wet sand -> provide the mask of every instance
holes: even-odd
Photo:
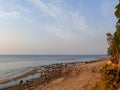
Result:
[[[17,76],[10,79],[8,79],[0,81],[0,84],[2,84],[6,83],[20,79],[26,77],[30,75],[32,75],[38,72],[35,71],[37,70],[32,70],[27,72],[26,72],[23,74]]]
[[[77,62],[62,64],[64,63],[58,64],[47,65],[45,66],[34,69],[37,71],[34,71],[41,74],[41,76],[39,78],[30,80],[31,81],[26,81],[26,83],[22,83],[22,82],[17,85],[10,87],[2,89],[0,90],[90,90],[91,87],[99,80],[101,76],[99,69],[103,67],[102,66],[109,60],[107,59],[100,59],[96,61],[86,62],[85,63]],[[30,74],[32,73],[27,73]]]

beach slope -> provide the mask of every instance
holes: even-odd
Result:
[[[62,69],[62,72],[66,72],[67,73],[65,73],[59,77],[58,77],[55,79],[48,81],[50,82],[45,82],[41,84],[38,84],[39,80],[33,80],[33,81],[28,83],[24,85],[19,85],[11,87],[4,89],[5,90],[19,90],[17,89],[22,90],[90,90],[91,87],[95,85],[96,82],[100,80],[101,77],[100,70],[106,63],[109,60],[107,59],[101,59],[99,60],[94,62],[90,62],[85,64],[79,65],[73,65],[73,66],[66,69],[67,68]],[[67,69],[67,72],[66,71]]]

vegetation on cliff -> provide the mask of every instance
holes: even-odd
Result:
[[[115,30],[114,34],[109,33],[105,34],[107,35],[108,46],[109,45],[108,51],[108,55],[110,55],[110,60],[108,64],[107,64],[100,70],[102,75],[101,80],[98,82],[96,84],[91,90],[120,90],[120,0],[119,1],[119,2],[117,6],[114,8],[116,9],[114,14],[115,14],[116,17],[118,21],[117,20],[116,27],[116,32]]]

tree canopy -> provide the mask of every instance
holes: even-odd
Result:
[[[117,19],[116,28],[116,30],[113,35],[109,33],[107,33],[107,39],[109,46],[108,50],[108,54],[112,56],[111,57],[116,59],[118,61],[120,57],[120,1],[119,4],[115,7],[116,11],[115,9],[115,15]]]

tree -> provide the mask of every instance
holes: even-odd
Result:
[[[116,30],[114,34],[113,35],[109,33],[105,34],[107,35],[107,39],[109,46],[108,50],[108,54],[111,55],[112,58],[116,59],[116,60],[119,64],[119,70],[120,68],[120,0],[119,0],[119,4],[115,7],[116,11],[115,9],[115,15],[118,20],[116,24]]]
[[[118,20],[116,24],[116,30],[114,34],[114,42],[116,49],[116,59],[117,59],[119,63],[118,64],[118,68],[120,71],[120,0],[119,1],[119,3],[116,7],[115,15]]]
[[[109,44],[108,50],[108,54],[112,57],[111,62],[112,60],[112,64],[109,64],[105,65],[101,71],[102,71],[102,78],[96,85],[92,90],[120,90],[120,0],[119,0],[119,4],[115,7],[116,11],[115,9],[115,15],[117,19],[116,28],[116,30],[113,34],[109,33],[106,34],[107,38],[108,46]]]
[[[108,54],[111,55],[112,58],[114,58],[114,60],[111,60],[112,62],[118,64],[118,66],[116,78],[116,84],[119,78],[120,80],[120,75],[119,77],[120,71],[120,0],[119,1],[119,2],[117,6],[114,8],[116,9],[114,15],[115,13],[116,19],[117,17],[116,29],[115,33],[113,35],[110,33],[105,34],[107,35],[107,39],[109,46],[108,50]]]

